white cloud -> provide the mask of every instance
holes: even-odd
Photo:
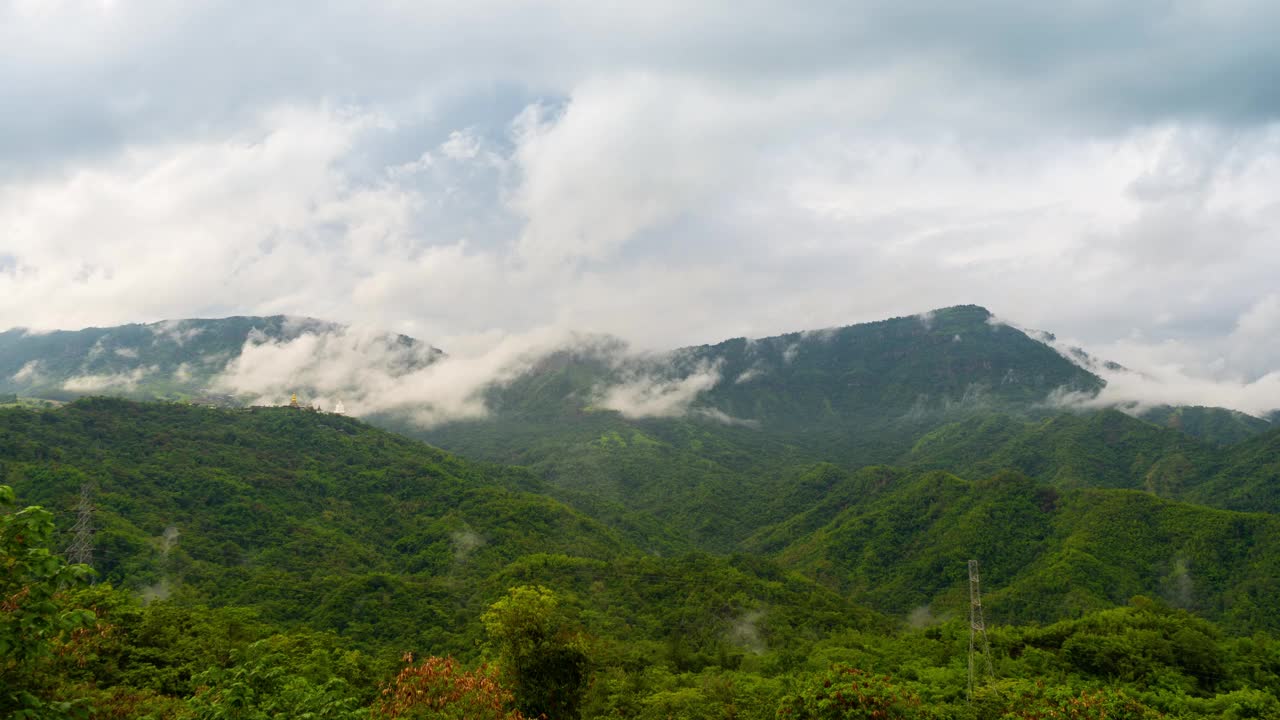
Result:
[[[726,425],[759,428],[761,423],[758,420],[735,417],[717,408],[706,407],[692,409],[692,414],[696,416],[705,418]]]
[[[472,131],[455,131],[451,132],[448,139],[439,146],[442,154],[451,159],[460,161],[474,159],[480,152],[481,141]]]
[[[1280,327],[1276,301],[1273,295],[1261,299],[1242,314],[1231,333],[1189,342],[1171,339],[1153,340],[1138,334],[1105,345],[1090,348],[1087,359],[1072,350],[1079,346],[1075,340],[1040,338],[1065,356],[1103,378],[1108,385],[1095,397],[1069,393],[1054,400],[1062,404],[1091,407],[1117,406],[1139,411],[1158,405],[1185,405],[1225,407],[1260,417],[1280,408],[1280,370],[1267,370],[1268,361],[1273,364],[1280,355],[1268,328]]]
[[[1186,368],[1175,364],[1144,366],[1141,372],[1127,372],[1103,369],[1099,373],[1109,384],[1097,397],[1068,394],[1057,397],[1054,402],[1068,406],[1091,407],[1118,407],[1139,411],[1158,405],[1177,405],[1225,407],[1259,417],[1266,417],[1270,412],[1280,409],[1280,371],[1269,373],[1254,380],[1217,380],[1190,373]]]
[[[479,342],[469,349],[464,341],[454,347],[467,349],[439,358],[426,345],[410,346],[380,332],[351,328],[321,333],[307,333],[288,341],[249,340],[240,354],[213,383],[214,390],[240,395],[258,404],[283,404],[296,391],[306,400],[330,409],[340,400],[350,414],[395,413],[405,415],[423,427],[447,421],[484,417],[488,412],[483,393],[492,386],[513,380],[546,355],[582,342],[555,331],[538,331]]]
[[[41,376],[40,371],[40,360],[32,360],[25,363],[17,372],[13,374],[12,379],[19,382],[28,383],[33,383],[38,381]]]
[[[538,7],[497,0],[443,7],[380,3],[234,5],[142,2],[93,5],[61,2],[0,4],[0,106],[24,108],[0,118],[0,326],[74,327],[234,314],[298,314],[384,327],[426,338],[521,338],[538,328],[612,332],[648,348],[842,325],[971,301],[1101,350],[1139,336],[1154,367],[1179,367],[1183,376],[1250,384],[1278,369],[1271,296],[1280,264],[1273,237],[1280,224],[1280,112],[1268,85],[1280,58],[1270,34],[1277,10],[1266,3],[1189,3],[1168,14],[1142,7],[1005,3],[960,9],[944,4],[635,3],[614,8],[566,1]]]
[[[171,319],[151,324],[147,327],[152,333],[157,342],[162,340],[182,346],[188,341],[200,335],[203,331],[202,327],[186,323],[182,320]]]
[[[516,122],[516,161],[522,176],[512,198],[512,207],[526,219],[519,243],[520,256],[528,262],[552,262],[565,259],[597,259],[607,258],[639,233],[679,220],[682,215],[706,203],[753,163],[747,152],[777,120],[780,110],[763,98],[687,78],[660,77],[641,73],[593,79],[575,87],[566,107],[559,114],[537,105],[528,107]]]
[[[594,404],[599,407],[617,411],[628,418],[677,417],[686,414],[697,397],[717,384],[721,377],[719,366],[711,363],[701,363],[689,375],[679,378],[665,378],[648,375],[642,375],[602,389]]]
[[[140,382],[157,370],[157,366],[142,366],[127,372],[108,374],[89,374],[70,378],[63,382],[63,389],[71,392],[88,393],[107,391],[131,391],[136,389]]]

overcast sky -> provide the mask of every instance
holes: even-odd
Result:
[[[601,2],[229,2],[0,0],[0,327],[69,328],[184,317],[287,313],[376,325],[421,337],[447,349],[553,328],[608,332],[654,348],[857,322],[976,302],[1019,325],[1049,329],[1100,354],[1168,378],[1246,393],[1280,384],[1280,5],[1271,1],[1053,2]]]

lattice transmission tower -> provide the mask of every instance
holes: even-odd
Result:
[[[986,632],[980,592],[979,564],[977,560],[969,560],[968,565],[970,596],[970,631],[968,655],[968,682],[969,698],[971,702],[980,671],[985,669],[985,678],[989,680],[994,677],[989,640]],[[980,653],[982,657],[982,667],[978,668],[978,663],[975,656]]]
[[[90,484],[81,484],[79,501],[76,508],[77,520],[72,530],[73,538],[66,551],[66,555],[69,562],[79,564],[92,564],[93,558],[93,538],[94,532],[93,521],[94,509],[92,501]]]

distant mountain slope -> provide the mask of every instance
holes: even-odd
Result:
[[[421,430],[404,423],[396,428],[470,456],[529,465],[548,479],[548,492],[578,507],[604,499],[629,509],[627,523],[641,523],[636,512],[654,517],[698,546],[727,550],[760,527],[783,519],[774,501],[785,494],[797,468],[822,460],[853,466],[896,461],[920,435],[944,423],[1002,412],[1037,418],[1054,411],[1050,401],[1058,392],[1098,392],[1103,382],[1044,344],[997,320],[982,307],[961,306],[885,321],[756,340],[737,339],[619,363],[600,352],[564,352],[551,357],[488,395],[489,418]],[[637,387],[638,405],[675,394],[688,377],[701,378],[704,390],[688,397],[688,409],[661,412],[601,400],[601,387]]]
[[[975,306],[958,306],[890,320],[755,339],[736,338],[713,345],[694,346],[618,362],[612,346],[603,342],[582,351],[556,353],[519,378],[494,389],[487,399],[499,419],[539,419],[614,409],[629,417],[673,415],[653,407],[629,408],[626,403],[599,403],[599,386],[644,381],[654,391],[689,376],[706,376],[705,385],[692,398],[692,417],[783,432],[876,419],[877,424],[885,420],[966,410],[1013,406],[1020,408],[1045,401],[1055,392],[1093,393],[1103,388],[1101,379],[1013,327],[998,322],[986,309]]]
[[[1214,407],[1161,405],[1142,413],[1140,417],[1150,422],[1175,429],[1207,442],[1219,445],[1229,445],[1241,442],[1273,428],[1273,424],[1267,420],[1229,409]]]
[[[79,330],[35,333],[20,329],[0,332],[0,393],[66,400],[85,395],[102,394],[139,398],[185,398],[210,393],[210,381],[252,341],[292,341],[306,334],[324,334],[344,331],[344,325],[320,320],[279,315],[267,317],[233,317],[217,319],[190,319]],[[419,342],[403,335],[387,335],[384,342],[411,348]],[[425,351],[427,358],[440,351]],[[233,397],[223,401],[234,404]]]
[[[1193,500],[1233,509],[1280,513],[1280,428],[1276,428],[1233,446],[1224,454],[1220,469],[1214,476],[1195,488],[1188,496]]]
[[[1167,501],[1139,491],[1094,489],[1060,492],[1016,473],[1004,473],[973,483],[940,471],[896,476],[876,492],[867,492],[867,481],[894,471],[874,470],[843,478],[861,492],[836,491],[838,504],[823,503],[816,523],[797,517],[785,527],[763,533],[757,543],[767,548],[780,537],[791,540],[777,555],[787,565],[801,568],[881,610],[902,615],[917,609],[940,614],[964,612],[966,603],[965,559],[976,558],[982,563],[988,618],[1005,622],[1049,619],[1119,603],[1136,594],[1157,596],[1242,629],[1280,628],[1280,516],[1238,513]]]
[[[753,340],[736,339],[712,346],[690,348],[677,352],[678,364],[718,363],[726,380],[712,388],[701,401],[734,417],[753,419],[766,424],[811,426],[832,418],[863,419],[971,407],[1032,404],[1042,402],[1054,391],[1095,392],[1104,385],[1099,378],[1060,356],[1056,351],[1010,326],[998,322],[987,309],[977,306],[956,306],[913,316],[832,329]]]
[[[1066,413],[1034,422],[996,414],[977,421],[948,424],[922,436],[900,462],[916,470],[943,469],[974,480],[1005,469],[1014,469],[1055,488],[1115,488],[1141,490],[1166,498],[1193,502],[1217,508],[1254,512],[1280,512],[1280,427],[1224,447],[1112,410],[1085,413]]]
[[[973,479],[1004,469],[1015,469],[1058,488],[1097,487],[1141,489],[1169,497],[1183,497],[1200,480],[1209,477],[1220,458],[1216,449],[1178,432],[1156,426],[1112,409],[1087,413],[1065,413],[1031,423],[1006,416],[991,416],[979,422],[952,423],[926,434],[917,441],[903,463],[916,468],[945,469]]]

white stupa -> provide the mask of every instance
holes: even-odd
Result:
[[[340,415],[345,414],[345,407],[341,400],[338,400],[332,410],[333,414],[338,414]]]

